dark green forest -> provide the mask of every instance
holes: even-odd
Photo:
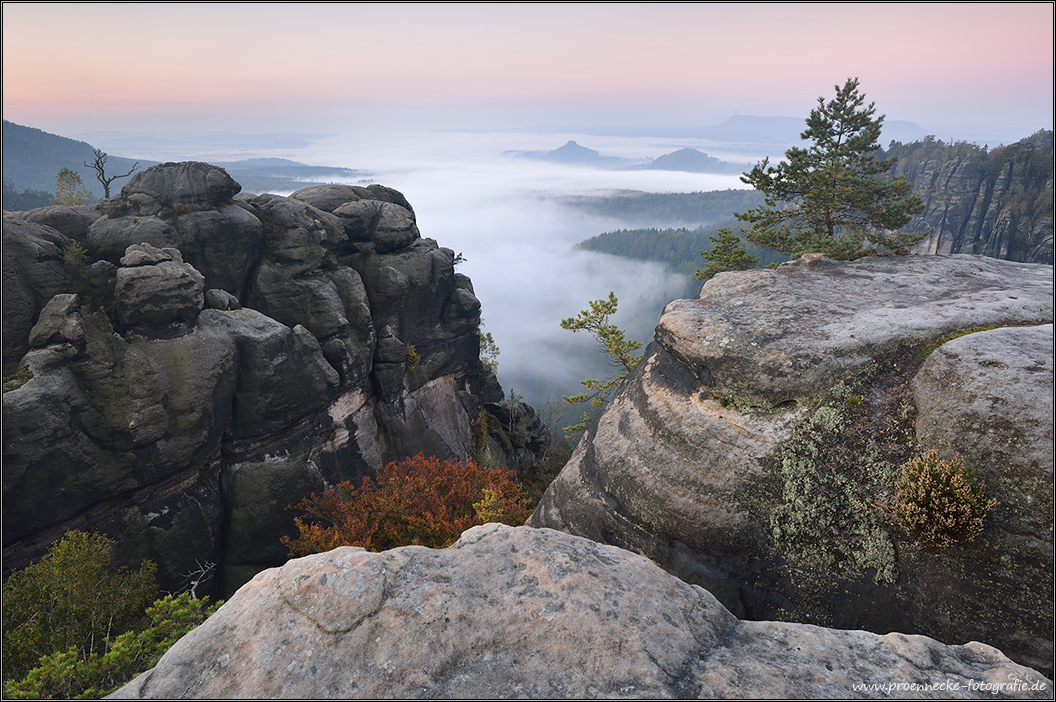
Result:
[[[24,211],[49,206],[51,199],[55,197],[54,193],[27,188],[19,192],[15,183],[4,177],[3,182],[3,211]]]
[[[690,230],[685,228],[658,229],[654,228],[622,230],[603,233],[581,242],[576,248],[622,256],[635,259],[662,262],[675,272],[691,275],[707,263],[700,256],[701,251],[711,250],[713,243],[709,237],[714,236],[723,225],[736,229],[737,223],[731,219],[726,221]],[[749,254],[759,257],[761,266],[788,260],[787,256],[756,247],[742,238],[742,245]]]
[[[762,204],[763,200],[762,194],[752,190],[729,189],[721,191],[683,193],[650,193],[638,191],[624,191],[612,196],[574,196],[561,199],[565,205],[590,214],[614,218],[625,222],[650,226],[658,224],[706,225],[732,220],[734,212],[740,212]]]

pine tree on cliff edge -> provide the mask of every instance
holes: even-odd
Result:
[[[926,236],[899,232],[915,215],[923,211],[923,203],[919,197],[907,197],[912,185],[906,177],[892,179],[888,176],[896,160],[876,161],[871,155],[878,150],[884,115],[875,117],[875,102],[863,108],[865,96],[858,91],[859,82],[855,77],[836,89],[836,97],[828,102],[819,97],[817,106],[806,120],[807,129],[799,136],[814,143],[809,148],[791,147],[785,154],[786,160],[771,168],[768,157],[740,179],[765,194],[765,205],[736,214],[737,219],[752,224],[746,238],[755,245],[797,256],[809,252],[821,252],[834,259],[848,260],[879,251],[903,252]]]

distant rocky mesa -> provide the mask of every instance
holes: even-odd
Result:
[[[116,538],[121,561],[156,560],[163,589],[178,590],[189,573],[208,563],[218,564],[215,592],[227,596],[259,570],[287,559],[278,538],[293,528],[286,506],[330,484],[371,474],[387,462],[419,453],[464,459],[473,452],[471,426],[485,404],[502,400],[501,390],[479,361],[480,306],[468,277],[454,271],[454,253],[419,235],[413,210],[402,194],[385,186],[320,185],[286,196],[245,194],[222,168],[188,161],[155,166],[134,176],[118,195],[97,207],[49,207],[3,217],[3,322],[4,410],[3,534],[5,571],[24,566],[69,528],[91,528]],[[496,458],[514,467],[531,459],[523,453]]]
[[[846,629],[923,634],[950,644],[976,640],[998,647],[1014,660],[1053,675],[1053,268],[968,255],[873,257],[843,264],[810,254],[776,269],[721,274],[705,284],[698,299],[671,302],[659,320],[654,342],[549,488],[529,524],[558,529],[644,554],[681,579],[704,586],[740,619],[794,621]],[[943,550],[916,545],[894,520],[894,488],[901,463],[929,448],[948,458],[958,453],[998,503],[977,540]]]

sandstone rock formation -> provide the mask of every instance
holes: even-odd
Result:
[[[1043,130],[1014,144],[989,150],[961,142],[945,145],[932,139],[897,147],[887,154],[900,158],[893,175],[907,175],[913,181],[913,194],[922,198],[926,205],[925,211],[915,217],[904,230],[917,233],[928,233],[928,238],[914,249],[917,253],[940,254],[978,254],[1007,260],[1053,264],[1054,241],[1053,204],[1053,131]]]
[[[385,187],[317,186],[291,196],[238,194],[240,186],[218,167],[192,162],[162,164],[135,175],[118,196],[99,205],[102,216],[85,208],[50,208],[4,217],[4,374],[29,381],[4,393],[4,568],[22,568],[69,528],[91,528],[116,538],[121,561],[156,560],[163,589],[179,590],[186,574],[206,563],[218,564],[216,590],[227,595],[260,569],[286,561],[278,537],[294,529],[286,506],[341,479],[357,481],[391,461],[418,454],[465,459],[474,451],[471,427],[486,404],[502,400],[502,391],[479,361],[480,307],[468,278],[454,271],[454,253],[420,236],[409,204],[400,193]]]
[[[706,587],[739,618],[792,620],[836,627],[926,634],[951,644],[979,639],[1023,663],[1051,672],[1053,615],[1053,501],[1052,326],[994,329],[944,344],[923,363],[930,349],[953,332],[1012,325],[1050,325],[1054,315],[1052,267],[967,256],[876,257],[843,264],[812,254],[777,269],[719,275],[704,286],[699,299],[676,301],[666,307],[647,355],[582,441],[530,521],[643,553],[683,579]],[[948,457],[958,451],[999,503],[977,540],[942,551],[913,544],[893,518],[894,485],[902,462],[931,447]]]
[[[889,697],[1044,698],[1051,695],[1052,682],[981,643],[949,647],[926,637],[833,630],[789,623],[739,621],[707,591],[671,576],[646,559],[622,550],[550,530],[489,524],[467,530],[456,544],[442,551],[410,546],[376,554],[348,547],[292,561],[256,576],[211,618],[171,648],[156,666],[113,694],[116,699],[153,698],[625,698],[885,698]],[[880,691],[867,685],[904,684],[903,691]]]

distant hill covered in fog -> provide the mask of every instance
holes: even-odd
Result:
[[[700,173],[731,174],[741,173],[752,168],[749,164],[725,162],[692,148],[683,148],[644,163],[632,159],[601,155],[599,151],[581,145],[573,140],[552,151],[506,151],[503,155],[560,164],[588,166],[609,169],[631,169],[679,171]]]
[[[5,120],[3,124],[3,190],[5,210],[22,210],[45,206],[54,195],[57,174],[64,167],[79,173],[85,187],[96,200],[103,198],[103,190],[93,169],[83,164],[94,160],[94,146],[86,142],[48,133],[36,128],[19,125]],[[246,160],[214,163],[226,170],[242,187],[244,192],[262,193],[267,192],[287,193],[306,187],[323,183],[369,180],[370,173],[354,169],[313,166],[282,158],[252,158]],[[128,158],[110,155],[106,163],[107,175],[126,173],[138,162],[140,171],[158,163],[150,160]],[[115,196],[127,180],[116,180],[111,187]]]
[[[53,193],[56,185],[56,175],[63,168],[70,168],[80,175],[84,185],[94,198],[103,197],[103,187],[97,180],[93,169],[83,164],[94,160],[93,146],[88,143],[48,133],[38,129],[20,125],[3,120],[3,175],[5,195],[9,189],[21,192],[28,189]],[[137,160],[110,155],[106,164],[108,174],[118,174],[128,172]],[[139,159],[140,170],[156,163]],[[119,189],[123,181],[115,181],[112,187]]]

